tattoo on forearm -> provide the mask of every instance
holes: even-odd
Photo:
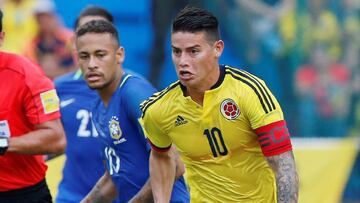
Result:
[[[267,157],[268,162],[273,169],[275,173],[276,177],[277,189],[277,197],[278,203],[296,203],[298,200],[298,176],[296,171],[294,157],[292,151],[291,151],[275,156],[271,157]]]

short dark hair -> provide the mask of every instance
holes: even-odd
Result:
[[[0,32],[2,32],[2,22],[3,14],[0,8]]]
[[[114,20],[112,14],[104,8],[97,6],[92,5],[87,7],[83,10],[82,10],[80,14],[77,18],[74,25],[75,31],[79,26],[79,22],[81,18],[88,16],[99,16],[104,18],[108,21],[112,23],[113,23]]]
[[[195,7],[187,6],[181,10],[177,15],[173,22],[172,27],[172,33],[178,32],[180,31],[185,32],[189,32],[193,33],[201,31],[205,31],[207,34],[209,42],[210,41],[216,41],[220,39],[220,35],[218,21],[216,17],[210,12],[204,9],[199,8]]]
[[[76,38],[78,38],[86,34],[87,33],[100,33],[98,34],[107,33],[109,34],[116,39],[118,45],[120,44],[119,37],[118,33],[115,27],[111,23],[104,20],[93,20],[89,22],[88,22],[81,26],[76,30]]]

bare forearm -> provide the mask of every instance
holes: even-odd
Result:
[[[154,202],[153,196],[152,194],[150,178],[149,178],[142,188],[129,202],[130,203],[144,203],[142,202],[150,203]]]
[[[290,151],[279,155],[267,158],[269,162],[275,173],[276,178],[277,190],[277,199],[278,203],[294,203],[298,202],[298,185],[299,181],[298,176],[296,169],[293,155],[292,151]]]
[[[139,202],[140,203],[145,202],[149,203],[154,202],[154,199],[152,194],[151,183],[150,178],[149,178],[142,188],[129,202],[130,203],[135,203]],[[172,155],[175,159],[175,180],[182,176],[184,172],[185,171],[184,166],[180,159],[175,147],[173,146],[171,150],[172,150]]]
[[[7,151],[11,153],[28,154],[48,154],[61,153],[64,151],[66,144],[66,140],[61,123],[59,119],[50,121],[37,125],[37,129],[30,132],[21,136],[15,137],[11,137],[9,140],[9,147]]]
[[[103,203],[110,202],[108,203],[112,202],[112,199],[108,197],[107,197],[101,192],[101,188],[99,186],[95,186],[91,191],[85,198],[82,202],[83,203],[100,203],[105,202]]]
[[[172,148],[174,159],[175,157],[175,166],[176,164],[175,169],[176,169],[175,172],[175,181],[183,175],[185,171],[185,167],[182,161],[181,160],[179,155],[177,151],[175,146],[173,146]]]
[[[278,203],[287,203],[289,202],[294,203],[298,202],[298,179],[296,171],[283,174],[279,173],[276,178],[277,186],[277,195]]]
[[[117,193],[114,185],[108,172],[106,172],[99,180],[93,188],[88,194],[81,202],[82,203],[103,203],[112,202],[116,197]]]
[[[154,201],[158,203],[168,203],[170,200],[172,189],[174,183],[175,177],[175,169],[176,165],[174,160],[173,153],[169,151],[169,152],[160,153],[152,151],[150,158],[150,168],[151,186],[153,191]]]

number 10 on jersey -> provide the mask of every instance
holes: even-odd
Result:
[[[228,153],[227,147],[226,146],[220,129],[219,129],[215,127],[213,128],[204,130],[204,134],[207,138],[212,152],[214,157],[223,156],[227,155]]]

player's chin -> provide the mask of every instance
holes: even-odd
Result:
[[[179,79],[181,84],[184,86],[188,86],[190,84],[188,83],[190,82]]]
[[[89,82],[88,84],[89,88],[94,90],[101,89],[102,89],[104,85],[100,83],[94,82]]]
[[[189,80],[184,80],[180,79],[181,84],[187,87],[191,87],[196,86],[197,82],[196,84],[196,80],[193,79]]]

